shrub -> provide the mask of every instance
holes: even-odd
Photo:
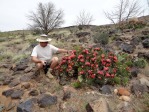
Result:
[[[53,71],[55,74],[62,76],[65,75],[70,78],[77,77],[77,78],[80,83],[97,84],[104,84],[107,82],[111,82],[110,79],[114,79],[115,77],[119,77],[112,82],[112,83],[116,84],[117,82],[118,84],[123,83],[123,80],[121,80],[125,77],[129,77],[130,72],[129,71],[129,67],[125,61],[131,61],[125,55],[123,56],[119,55],[117,56],[115,55],[111,52],[104,52],[102,49],[98,48],[90,48],[86,49],[82,47],[76,47],[76,51],[75,49],[70,56],[66,56],[62,58],[61,62],[59,64]]]
[[[144,68],[145,67],[147,62],[146,61],[144,58],[138,58],[138,59],[134,61],[133,66],[140,68]]]
[[[109,38],[109,34],[107,33],[96,33],[94,37],[94,42],[96,43],[100,43],[104,45],[108,44]]]

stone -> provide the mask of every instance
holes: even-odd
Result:
[[[5,110],[5,106],[4,105],[0,105],[0,112],[3,112]]]
[[[26,73],[30,72],[32,69],[32,67],[28,67],[23,71]]]
[[[131,72],[131,76],[133,77],[137,77],[139,72],[139,69],[137,68],[133,68],[129,71]]]
[[[34,89],[32,89],[29,93],[29,95],[34,96],[40,95],[39,94],[38,90]]]
[[[25,75],[24,75],[20,77],[20,81],[23,82],[27,82],[31,80],[31,76]]]
[[[139,79],[139,80],[142,85],[145,85],[149,87],[149,81],[147,79],[143,78]]]
[[[87,112],[111,112],[111,109],[110,109],[108,104],[106,100],[103,98],[98,99],[100,100],[95,100],[91,102],[90,101],[86,107]]]
[[[149,39],[146,39],[142,41],[143,47],[145,48],[149,48]]]
[[[20,71],[25,70],[28,66],[25,64],[21,64],[17,65],[14,69],[14,71]]]
[[[21,88],[25,89],[29,89],[31,86],[31,84],[27,82],[25,82],[21,84]]]
[[[18,85],[19,83],[20,85],[20,80],[19,79],[15,79],[10,82],[12,83],[9,83],[9,87],[13,87]]]
[[[119,88],[118,90],[117,88],[117,94],[123,96],[121,95],[130,96],[130,93],[127,89],[123,88]]]
[[[135,46],[130,44],[124,43],[122,43],[121,46],[121,48],[124,52],[129,53],[133,53],[135,49]]]
[[[37,99],[36,98],[32,98],[32,99],[27,100],[21,103],[17,106],[17,112],[33,112],[34,104],[37,103]]]
[[[125,101],[130,102],[131,100],[129,96],[120,96],[119,99]]]
[[[101,89],[100,89],[102,94],[111,94],[112,93],[110,87],[108,85],[104,85],[104,87],[103,85]]]
[[[79,37],[84,37],[88,35],[90,35],[90,33],[88,32],[80,32],[76,34],[78,38]]]
[[[9,103],[7,107],[6,106],[6,111],[8,111],[12,109],[16,106],[16,103],[10,102]]]
[[[21,99],[21,98],[24,93],[24,91],[19,89],[15,90],[11,95],[11,98],[14,99]]]
[[[131,104],[128,102],[124,101],[118,104],[116,109],[117,111],[118,112],[135,112],[134,108],[133,108],[132,104]]]
[[[10,89],[3,91],[2,94],[3,95],[7,97],[12,95],[11,94],[14,92],[14,89]]]
[[[11,83],[11,81],[15,78],[11,77],[6,77],[3,83],[3,85],[9,85],[7,84]]]
[[[63,100],[66,100],[70,98],[71,96],[71,92],[69,91],[64,91]]]
[[[40,96],[39,97],[38,102],[39,106],[45,108],[46,107],[57,103],[57,97],[56,96],[52,96],[49,94],[44,94]]]
[[[131,89],[132,93],[133,93],[137,96],[139,96],[143,94],[144,93],[149,91],[146,85],[138,84],[134,84],[131,86]]]

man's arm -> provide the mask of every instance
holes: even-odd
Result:
[[[33,62],[38,63],[43,63],[41,64],[45,65],[45,61],[41,60],[39,60],[36,56],[32,56],[32,58],[31,58]]]
[[[68,53],[70,51],[63,49],[58,49],[58,51],[56,52],[61,53]]]

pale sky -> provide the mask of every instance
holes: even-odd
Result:
[[[28,27],[28,23],[30,23],[30,22],[27,17],[28,13],[32,11],[36,11],[37,7],[37,6],[39,2],[44,3],[52,2],[55,5],[56,9],[62,9],[64,12],[64,19],[65,23],[61,26],[63,27],[70,26],[74,25],[74,23],[77,19],[77,17],[80,13],[80,12],[84,10],[86,13],[90,13],[90,15],[92,15],[94,20],[92,23],[92,25],[101,25],[108,24],[111,22],[105,17],[104,12],[104,11],[108,11],[109,12],[113,10],[117,4],[119,0],[0,0],[0,31],[4,31],[21,30],[25,29]],[[138,0],[141,5],[144,9],[147,5],[147,0]]]

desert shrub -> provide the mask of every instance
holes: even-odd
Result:
[[[7,38],[1,37],[0,38],[0,42],[4,42],[8,40]]]
[[[82,47],[76,47],[76,51],[75,49],[70,56],[67,56],[63,57],[59,64],[53,71],[54,74],[61,76],[65,75],[67,77],[72,78],[77,77],[77,78],[80,83],[95,84],[104,84],[107,82],[111,82],[114,84],[122,84],[126,83],[126,80],[123,80],[125,77],[128,78],[130,74],[129,69],[129,67],[126,62],[131,60],[129,56],[128,58],[127,55],[121,54],[120,54],[117,56],[111,52],[105,52],[100,48],[90,48],[86,49]],[[78,85],[77,83],[76,85]]]
[[[12,61],[18,63],[16,62],[21,62],[19,61],[28,57],[28,55],[23,53],[22,54],[18,54],[13,57],[12,60]]]
[[[138,58],[138,59],[134,61],[133,66],[140,68],[144,68],[145,67],[147,63],[145,59],[143,58]]]
[[[102,33],[96,33],[94,37],[94,42],[96,43],[100,43],[104,45],[108,44],[109,38],[109,34],[104,32]]]
[[[0,53],[0,60],[9,59],[11,59],[13,57],[13,53],[8,51],[4,51],[6,52]]]

